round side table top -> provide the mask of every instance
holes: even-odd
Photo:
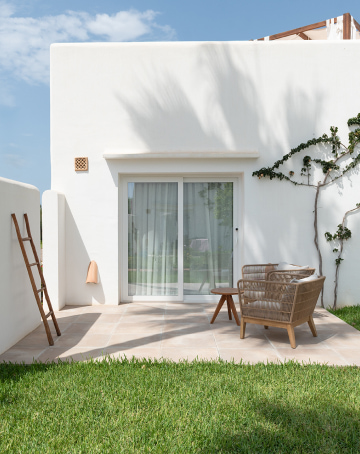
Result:
[[[238,289],[236,288],[216,288],[211,290],[211,293],[221,295],[234,295],[238,294]]]

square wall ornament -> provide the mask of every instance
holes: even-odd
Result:
[[[75,160],[75,171],[88,171],[88,158],[86,157],[76,157]]]

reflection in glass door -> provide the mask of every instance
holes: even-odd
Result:
[[[201,296],[208,295],[213,287],[233,287],[233,229],[234,181],[211,182],[179,178],[159,181],[145,181],[137,178],[126,181],[128,229],[126,237],[127,247],[127,280],[123,283],[126,290],[125,298],[142,300],[158,298],[169,300],[196,299]]]
[[[184,227],[183,231],[184,239],[184,281],[183,285],[184,295],[210,295],[210,290],[216,287],[233,287],[233,182],[195,182],[193,183],[184,183]]]

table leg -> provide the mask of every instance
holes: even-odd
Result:
[[[232,308],[229,300],[229,296],[226,296],[227,305],[229,320],[232,320],[232,317],[231,312]]]
[[[214,322],[226,299],[225,295],[222,295],[216,308],[213,316],[211,320],[210,324],[213,324]]]
[[[234,317],[238,326],[240,326],[240,320],[237,313],[235,305],[231,294],[227,296],[228,306],[230,306],[234,315]]]

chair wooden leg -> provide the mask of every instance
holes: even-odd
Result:
[[[242,317],[240,320],[240,339],[244,339],[245,335],[246,323]]]
[[[294,329],[291,325],[287,325],[287,330],[290,342],[291,347],[294,349],[296,348],[296,344],[295,337]]]
[[[314,337],[317,337],[317,332],[313,319],[312,315],[309,317],[308,324],[312,333]]]
[[[211,324],[213,324],[220,310],[221,310],[222,306],[226,299],[225,295],[222,295],[216,308],[214,314],[210,323]]]

